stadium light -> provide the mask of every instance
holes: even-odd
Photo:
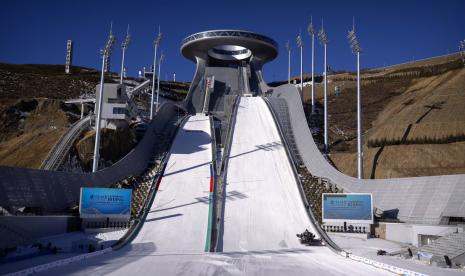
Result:
[[[361,96],[360,73],[360,54],[362,51],[355,32],[355,18],[353,24],[353,30],[349,31],[347,36],[350,47],[352,51],[357,57],[357,150],[358,148],[357,154],[358,168],[357,166],[358,177],[359,179],[363,178],[363,162],[362,139],[362,131],[361,100]]]
[[[327,35],[324,29],[323,20],[322,21],[322,25],[320,30],[318,33],[318,37],[322,46],[324,46],[324,147],[325,153],[328,153],[329,149],[328,140],[328,122],[327,101],[327,46],[329,42]]]
[[[157,53],[157,49],[161,42],[162,36],[162,34],[160,30],[160,26],[159,25],[158,34],[155,40],[154,41],[154,53],[153,70],[152,89],[151,99],[150,110],[150,120],[154,119],[153,118],[153,107],[154,103],[155,85],[156,70]]]
[[[157,88],[156,105],[156,112],[158,112],[159,108],[159,100],[160,84],[161,68],[161,64],[164,60],[165,56],[162,51],[161,53],[158,65],[159,65],[158,72],[159,75],[157,84]]]
[[[311,58],[312,58],[311,65],[311,100],[312,106],[311,111],[313,115],[314,113],[314,106],[315,108],[314,101],[314,44],[315,30],[312,21],[312,15],[311,17],[311,21],[307,29],[309,36],[310,34],[312,47]]]
[[[462,56],[462,60],[465,66],[465,39],[462,41],[460,41],[459,47],[461,58]]]
[[[297,45],[299,49],[300,47],[300,77],[301,97],[302,103],[304,102],[303,95],[303,43],[301,34],[299,31],[299,34],[296,39]]]
[[[290,68],[291,62],[290,56],[291,50],[289,40],[288,40],[285,45],[286,49],[288,53],[288,84],[290,84],[290,76],[291,66]]]
[[[96,135],[94,147],[94,154],[92,170],[95,173],[98,169],[99,154],[100,138],[101,119],[102,109],[102,105],[104,89],[104,76],[106,65],[106,61],[107,62],[111,53],[112,47],[116,39],[112,32],[112,22],[111,24],[110,31],[105,47],[100,51],[102,56],[102,64],[100,84],[100,92],[98,96],[98,103],[96,125]]]
[[[125,53],[126,49],[128,48],[131,41],[131,36],[129,32],[129,24],[128,24],[126,37],[122,44],[122,58],[121,69],[120,84],[123,84],[124,71],[124,67]]]

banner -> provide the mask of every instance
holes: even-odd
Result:
[[[131,199],[132,189],[92,188],[81,187],[80,202],[79,209],[81,218],[112,218],[127,219],[129,220],[131,212]]]
[[[346,194],[342,193],[324,193],[322,196],[323,205],[322,203],[323,222],[336,222],[340,223],[344,222],[351,223],[366,223],[373,224],[373,217],[372,194],[360,194],[350,193]]]

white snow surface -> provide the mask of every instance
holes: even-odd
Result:
[[[314,233],[306,213],[274,122],[263,100],[259,98],[243,98],[239,109],[228,173],[226,210],[223,253],[204,253],[208,217],[209,165],[211,161],[210,126],[207,116],[192,116],[176,137],[164,176],[149,215],[136,239],[121,250],[45,271],[44,275],[314,275],[393,275],[386,271],[344,258],[325,247],[308,247],[300,245],[295,235],[307,228]]]
[[[363,239],[352,237],[346,237],[330,234],[331,239],[342,248],[356,255],[368,258],[380,262],[428,275],[443,275],[447,276],[460,275],[465,275],[465,271],[458,269],[443,268],[430,265],[416,259],[415,257],[411,259],[405,259],[399,256],[377,256],[377,250],[380,249],[387,251],[389,253],[398,251],[403,248],[407,248],[408,244],[402,244],[377,238],[369,239]]]
[[[228,196],[225,206],[223,248],[223,252],[234,251],[296,249],[304,248],[297,239],[296,234],[302,232],[306,229],[316,234],[305,210],[291,166],[273,118],[266,104],[261,97],[242,97],[239,105],[233,137],[227,175],[227,181],[226,191]]]
[[[210,166],[212,159],[211,147],[210,124],[209,117],[202,115],[191,116],[177,135],[171,149],[171,153],[163,176],[153,204],[144,224],[133,243],[139,244],[146,243],[152,244],[155,252],[199,253],[204,251],[206,239],[208,220],[210,173]]]

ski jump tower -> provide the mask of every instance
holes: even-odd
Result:
[[[265,92],[269,89],[262,77],[262,65],[272,60],[278,55],[278,44],[272,39],[263,35],[247,31],[233,30],[212,30],[193,34],[187,37],[182,41],[181,52],[183,56],[196,63],[196,72],[192,82],[185,102],[185,106],[189,113],[198,113],[207,110],[221,111],[224,107],[224,96],[229,95],[257,95]]]

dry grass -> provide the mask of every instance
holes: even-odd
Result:
[[[465,99],[465,69],[460,69],[445,73],[437,76],[419,79],[412,81],[412,85],[403,93],[390,102],[373,123],[373,127],[369,132],[367,139],[368,146],[377,147],[384,145],[413,144],[441,144],[465,140],[465,111],[464,113]]]
[[[404,177],[461,173],[465,173],[464,157],[465,153],[465,108],[465,70],[457,54],[445,57],[382,69],[366,70],[362,74],[363,143],[364,142],[365,177],[371,177],[373,172],[375,178]],[[329,76],[330,81],[328,85],[329,95],[328,111],[329,115],[331,157],[338,169],[347,174],[356,176],[356,86],[354,73],[342,73]],[[323,96],[323,85],[316,83],[316,98],[321,104]],[[305,101],[310,102],[310,88],[305,88],[304,93]],[[334,86],[338,86],[343,89],[338,97],[334,95]],[[372,169],[375,156],[378,156],[376,170]],[[384,150],[377,154],[381,146]]]
[[[431,145],[409,145],[385,146],[378,158],[376,168],[373,167],[374,160],[379,148],[364,148],[364,178],[370,178],[373,174],[375,178],[385,178],[404,177],[425,176],[449,174],[463,173],[465,170],[465,158],[463,158],[465,150],[465,142]],[[334,153],[330,156],[338,169],[351,176],[356,176],[356,153]]]
[[[42,162],[47,156],[47,154],[65,131],[64,129],[54,129],[56,130],[44,131],[46,130],[26,133],[16,138],[14,138],[0,144],[0,165],[30,168],[39,168]]]
[[[38,168],[46,157],[51,149],[68,127],[70,122],[66,114],[61,108],[61,104],[59,100],[41,99],[37,99],[38,103],[36,108],[18,125],[14,125],[15,129],[2,129],[2,131],[8,131],[8,135],[0,142],[0,165],[33,168]]]

